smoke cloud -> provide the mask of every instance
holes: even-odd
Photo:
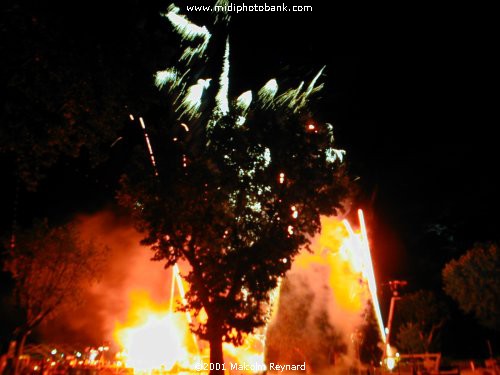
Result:
[[[352,366],[357,362],[359,345],[359,330],[364,322],[364,316],[370,296],[369,291],[361,273],[357,271],[352,259],[346,251],[344,241],[348,235],[341,221],[337,219],[323,217],[322,222],[322,232],[312,240],[311,253],[304,251],[296,258],[282,285],[277,313],[268,330],[267,341],[267,361],[289,363],[306,361],[309,367],[317,371],[333,366],[340,367]]]
[[[157,303],[163,303],[169,300],[171,273],[163,267],[163,263],[151,261],[152,251],[139,244],[142,237],[133,227],[129,221],[110,210],[106,210],[90,216],[80,216],[75,219],[79,226],[83,240],[92,240],[107,247],[107,263],[105,269],[98,282],[85,291],[85,303],[80,306],[68,307],[58,316],[44,324],[42,331],[45,341],[56,343],[63,343],[77,345],[102,345],[105,341],[112,345],[113,341],[113,331],[117,322],[122,322],[126,320],[131,301],[130,296],[133,291],[143,291],[149,293],[151,299]]]

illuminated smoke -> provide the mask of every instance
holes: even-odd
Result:
[[[279,306],[268,328],[267,343],[267,360],[283,362],[292,361],[306,361],[315,371],[333,366],[343,368],[356,365],[359,360],[358,350],[360,343],[359,332],[364,323],[364,317],[374,294],[373,305],[378,306],[375,281],[362,213],[360,213],[360,231],[355,232],[348,223],[335,218],[321,217],[322,232],[312,239],[311,253],[304,251],[295,259],[291,269],[284,280],[279,299]],[[381,326],[381,318],[378,311],[378,322]]]
[[[135,230],[129,221],[108,210],[93,215],[77,217],[83,240],[92,240],[105,245],[109,248],[108,261],[105,272],[98,283],[85,292],[86,302],[76,309],[69,309],[54,319],[47,322],[42,329],[42,333],[46,342],[88,345],[100,345],[105,341],[113,342],[113,332],[117,322],[126,320],[128,312],[132,304],[130,297],[136,291],[147,291],[154,302],[159,303],[167,303],[169,296],[169,291],[171,280],[171,272],[165,270],[161,262],[151,262],[151,251],[146,247],[138,245],[143,236]]]

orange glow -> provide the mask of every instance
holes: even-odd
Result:
[[[360,229],[355,232],[347,220],[342,221],[333,217],[321,217],[322,230],[320,234],[312,240],[312,253],[302,252],[295,260],[293,266],[304,269],[310,268],[313,264],[328,266],[329,282],[336,303],[344,312],[361,314],[367,302],[371,298],[374,307],[374,311],[382,340],[385,342],[384,326],[379,306],[376,283],[371,256],[366,226],[362,210],[358,210],[358,216]]]
[[[150,371],[157,369],[168,371],[172,369],[175,365],[188,368],[196,359],[194,355],[190,354],[196,352],[190,335],[189,326],[184,314],[169,311],[168,304],[157,304],[151,301],[148,294],[136,292],[131,295],[132,303],[132,308],[129,312],[127,321],[122,324],[117,324],[115,330],[115,338],[123,351],[121,358],[126,366],[140,372]]]
[[[340,307],[345,311],[354,313],[361,312],[365,305],[365,301],[368,298],[366,284],[359,282],[362,275],[362,263],[356,241],[357,234],[353,233],[354,237],[350,236],[348,231],[341,221],[333,217],[321,217],[322,230],[320,235],[313,240],[312,247],[312,253],[304,251],[295,259],[293,267],[305,269],[315,265],[320,265],[327,266],[329,270],[329,284],[333,292],[335,299]]]
[[[208,357],[207,344],[201,351],[195,336],[190,332],[189,325],[194,321],[190,313],[174,312],[174,303],[186,304],[185,293],[189,286],[182,278],[179,267],[175,264],[172,268],[172,283],[170,287],[170,301],[163,303],[155,303],[146,292],[131,292],[131,306],[126,321],[115,325],[114,338],[122,351],[120,356],[116,358],[118,366],[133,368],[136,373],[158,371],[193,370],[203,357],[205,362]],[[360,229],[355,232],[347,221],[329,217],[321,217],[322,233],[314,238],[311,245],[312,252],[302,251],[294,260],[291,271],[311,269],[311,267],[320,266],[328,270],[325,276],[337,307],[341,316],[361,316],[368,300],[372,299],[379,324],[383,327],[376,297],[376,286],[366,229],[362,212],[359,211]],[[246,336],[243,345],[239,347],[229,344],[223,346],[226,363],[229,361],[260,366],[264,364],[265,341],[267,326],[255,334]],[[271,322],[276,318],[279,298],[279,287],[271,292],[271,299],[267,320]],[[353,332],[360,320],[352,323],[346,323],[345,329]],[[197,318],[200,323],[206,321],[206,313],[202,310]],[[296,207],[291,206],[292,214],[298,211]],[[284,257],[283,262],[289,261]],[[293,226],[289,230],[293,232]]]
[[[264,360],[265,343],[263,338],[264,337],[258,334],[246,336],[245,340],[242,346],[236,347],[231,344],[225,343],[223,347],[226,363],[229,361],[241,363],[247,363],[260,368],[265,365]],[[238,373],[243,374],[247,372],[239,369]],[[254,374],[251,370],[248,374]]]

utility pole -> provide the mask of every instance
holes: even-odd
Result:
[[[399,289],[407,285],[407,281],[401,280],[393,280],[389,282],[389,286],[392,292],[388,320],[388,324],[386,328],[386,342],[389,346],[390,341],[390,337],[392,328],[392,324],[394,312],[395,304],[397,300],[402,299],[399,295]]]
[[[388,283],[392,292],[389,311],[388,322],[387,327],[385,327],[386,338],[384,356],[384,361],[388,369],[391,371],[393,370],[397,362],[397,358],[399,355],[399,353],[393,353],[393,350],[390,344],[390,340],[392,328],[392,324],[395,306],[396,301],[400,299],[399,293],[399,289],[407,285],[407,281],[401,280],[393,280]]]

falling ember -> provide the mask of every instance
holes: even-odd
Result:
[[[153,166],[155,173],[156,176],[158,176],[158,172],[157,170],[156,163],[153,151],[149,138],[148,134],[147,134],[145,125],[144,121],[142,117],[140,117],[139,120],[144,133],[144,135],[147,145],[150,157],[151,162]]]

